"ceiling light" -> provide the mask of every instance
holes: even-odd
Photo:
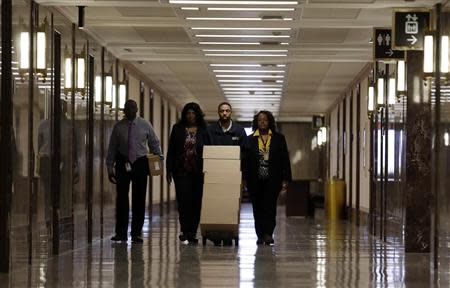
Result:
[[[261,67],[261,64],[210,64],[211,67]]]
[[[200,9],[197,7],[181,7],[181,10],[193,10],[197,11]]]
[[[264,8],[260,7],[252,8],[232,7],[210,7],[206,9],[209,11],[295,11],[295,8]]]
[[[282,86],[283,85],[275,84],[271,85],[257,84],[222,84],[219,86],[224,87],[258,87],[275,88],[281,88]]]
[[[169,0],[170,5],[171,4],[192,4],[209,5],[207,4],[216,5],[297,5],[299,1],[233,1],[225,0],[219,1],[203,0]]]
[[[281,80],[276,80],[276,83],[283,83],[285,81]]]
[[[186,20],[196,20],[215,21],[257,21],[262,20],[262,18],[256,17],[186,17]]]
[[[196,34],[195,37],[222,38],[290,38],[290,36],[288,35],[253,35],[233,34]]]
[[[284,78],[284,75],[237,75],[223,74],[219,74],[215,76],[219,78]]]
[[[225,57],[237,57],[235,56],[244,57],[285,57],[288,55],[286,54],[224,54],[208,53],[204,55],[206,56],[210,56]]]
[[[286,49],[277,50],[265,49],[202,49],[202,51],[207,52],[270,52],[275,52],[279,53],[284,52],[288,52],[288,50]]]
[[[232,88],[224,87],[226,88],[221,88],[225,91],[282,91],[282,89],[280,88],[252,88]]]
[[[213,72],[218,73],[285,73],[285,71],[279,70],[213,70]]]
[[[191,27],[192,30],[258,30],[277,31],[285,31],[292,30],[292,28],[282,27],[273,27],[275,28],[267,27]]]
[[[284,64],[277,64],[276,67],[286,67],[286,65]]]
[[[247,83],[261,83],[264,81],[262,80],[242,80],[226,79],[219,79],[218,82],[225,83],[237,83],[235,82],[240,83],[238,82]]]
[[[203,45],[260,45],[260,42],[198,42],[198,44]]]

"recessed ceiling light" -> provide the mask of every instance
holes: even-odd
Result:
[[[233,27],[191,27],[192,30],[246,30],[244,31],[253,30],[272,31],[287,31],[292,29],[293,28],[279,27]]]
[[[246,95],[265,96],[274,96],[281,95],[282,91],[275,91],[271,92],[265,91],[258,91],[250,93],[248,92],[250,91],[224,91],[225,96],[226,95],[231,95],[229,96],[233,97],[237,95]]]
[[[295,8],[264,8],[260,7],[252,8],[232,7],[210,7],[206,9],[210,11],[295,11]]]
[[[211,67],[261,67],[261,64],[210,64]]]
[[[218,73],[285,73],[285,71],[281,70],[213,70],[213,72]]]
[[[223,0],[219,1],[215,0],[216,1],[206,0],[169,0],[170,5],[171,4],[194,4],[209,5],[207,4],[216,5],[297,5],[299,1],[237,1]]]
[[[207,52],[254,52],[277,53],[288,52],[288,50],[286,49],[272,50],[274,49],[202,49],[202,51]]]
[[[198,42],[198,44],[203,45],[260,45],[260,42],[208,42],[200,41],[202,42]]]
[[[275,84],[271,85],[261,84],[225,84],[221,83],[220,86],[223,87],[258,87],[275,88],[281,88],[282,86],[283,85]]]
[[[219,79],[218,82],[223,83],[263,83],[263,80],[245,80],[239,79],[241,80],[229,79]]]
[[[226,74],[217,74],[216,77],[219,78],[284,78],[284,75],[244,75]]]
[[[255,21],[262,20],[262,18],[248,17],[186,17],[186,20],[193,20],[218,21]]]
[[[232,54],[214,53],[206,53],[205,56],[225,57],[287,57],[287,54],[242,54],[238,53]]]
[[[253,88],[255,87],[247,88],[234,88],[224,87],[226,88],[221,88],[225,91],[282,91],[282,88]]]
[[[288,35],[253,35],[233,34],[196,34],[195,37],[222,38],[290,38],[290,36]]]
[[[198,11],[199,9],[199,7],[181,7],[181,10],[193,10]]]

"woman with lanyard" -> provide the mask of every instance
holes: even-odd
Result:
[[[257,244],[274,245],[273,233],[276,225],[276,219],[277,201],[280,191],[287,189],[288,183],[292,180],[288,149],[285,138],[281,133],[277,132],[275,120],[271,112],[267,111],[261,111],[254,116],[252,128],[254,133],[248,136],[244,152],[245,159],[243,167],[244,178],[252,201],[256,233],[258,237]]]

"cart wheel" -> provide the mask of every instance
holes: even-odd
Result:
[[[233,240],[235,241],[235,246],[238,246],[239,244],[239,237],[237,237]]]
[[[206,246],[206,244],[207,240],[205,236],[203,236],[202,239],[202,245],[205,246]]]

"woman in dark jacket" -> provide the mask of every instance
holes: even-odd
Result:
[[[244,178],[252,201],[256,233],[258,238],[257,243],[259,245],[263,244],[270,245],[274,244],[273,234],[276,224],[277,199],[281,190],[287,188],[288,183],[292,180],[289,156],[285,138],[282,134],[277,132],[274,118],[271,112],[267,111],[260,111],[254,118],[252,126],[254,133],[248,136],[245,147],[245,159],[243,167]]]
[[[185,105],[183,109],[180,121],[173,126],[170,137],[166,165],[166,175],[169,185],[173,178],[175,186],[181,232],[179,239],[184,243],[195,244],[199,242],[196,238],[197,229],[199,224],[202,199],[203,180],[202,161],[203,146],[207,139],[206,125],[203,112],[198,104],[192,102]]]

